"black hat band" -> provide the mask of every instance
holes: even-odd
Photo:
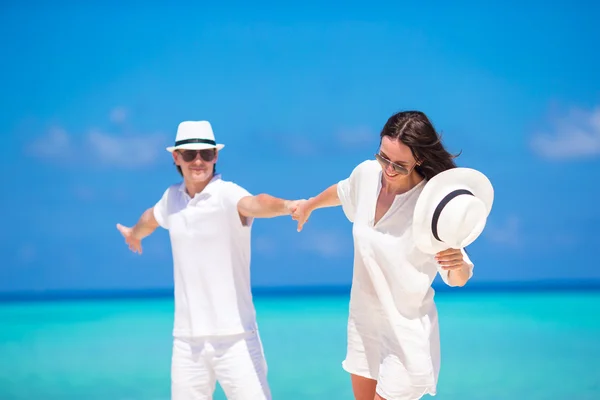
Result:
[[[175,142],[175,146],[178,146],[186,144],[195,143],[209,144],[215,146],[216,144],[217,143],[213,140],[207,139],[187,139],[183,140],[180,140]]]
[[[432,225],[431,227],[434,238],[439,241],[442,242],[438,235],[438,231],[437,227],[439,218],[442,211],[447,204],[453,199],[458,196],[463,195],[469,195],[473,196],[473,193],[468,190],[464,189],[458,189],[447,194],[440,202],[436,208],[433,215],[432,221]]]

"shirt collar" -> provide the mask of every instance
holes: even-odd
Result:
[[[204,190],[210,186],[211,184],[212,183],[218,180],[221,180],[222,178],[220,173],[218,173],[213,176]],[[183,182],[180,184],[178,191],[182,192],[189,197],[189,195],[186,190],[185,181],[181,181]]]

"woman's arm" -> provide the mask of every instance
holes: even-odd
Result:
[[[453,286],[461,287],[465,285],[471,277],[471,266],[464,261],[462,261],[461,266],[456,269],[448,271],[448,285]]]
[[[337,184],[334,184],[322,192],[318,195],[307,200],[302,200],[298,202],[296,210],[292,214],[292,218],[298,222],[298,233],[302,230],[303,226],[313,211],[320,208],[332,207],[342,205],[338,195]]]
[[[456,286],[460,287],[464,286],[473,275],[473,265],[468,256],[464,250],[458,249],[449,249],[436,254],[435,259],[441,269],[442,277],[449,286]]]

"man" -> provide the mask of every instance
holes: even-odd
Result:
[[[132,251],[142,253],[141,240],[151,234],[159,225],[169,231],[174,265],[175,310],[171,372],[171,391],[173,399],[211,399],[218,380],[228,399],[249,400],[272,399],[267,381],[267,367],[258,331],[250,285],[251,224],[255,217],[267,218],[291,214],[295,210],[296,202],[276,198],[266,194],[251,196],[246,190],[234,183],[222,179],[215,168],[223,144],[217,144],[210,123],[206,121],[185,121],[179,125],[174,146],[167,148],[183,178],[183,183],[170,186],[155,206],[145,211],[133,228],[116,225]]]

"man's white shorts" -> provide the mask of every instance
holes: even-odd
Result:
[[[211,400],[218,380],[228,400],[271,400],[271,395],[267,380],[267,366],[261,341],[257,330],[237,335],[197,338],[174,338],[171,373],[171,392],[173,400]]]

